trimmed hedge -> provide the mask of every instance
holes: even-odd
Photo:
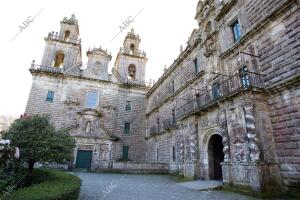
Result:
[[[81,181],[77,176],[60,171],[56,170],[44,169],[34,169],[33,176],[33,185],[27,187],[21,188],[14,192],[4,197],[4,200],[77,200],[79,193],[80,189]]]

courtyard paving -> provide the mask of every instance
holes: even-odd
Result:
[[[202,191],[202,189],[214,187],[219,185],[219,182],[214,182],[196,181],[180,183],[176,182],[173,177],[164,175],[143,175],[121,174],[100,174],[92,173],[76,172],[75,174],[81,178],[82,184],[80,194],[80,200],[157,200],[221,200],[238,200],[255,199],[252,198],[233,193],[211,190]]]

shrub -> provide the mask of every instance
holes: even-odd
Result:
[[[42,169],[34,169],[33,174],[33,185],[27,187],[21,188],[14,192],[8,195],[4,196],[3,200],[77,200],[80,190],[81,180],[77,177],[68,173],[56,170]]]

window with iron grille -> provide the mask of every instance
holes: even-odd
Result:
[[[53,102],[54,98],[54,91],[49,91],[47,92],[46,101],[49,102]]]
[[[131,125],[130,123],[126,122],[125,121],[124,128],[124,132],[125,134],[129,134],[130,133]]]
[[[131,111],[132,107],[131,106],[131,102],[130,101],[126,101],[125,111],[126,110],[127,111]]]

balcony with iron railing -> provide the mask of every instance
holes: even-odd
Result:
[[[176,119],[174,118],[168,118],[170,119],[165,119],[163,122],[163,131],[167,131],[169,130],[176,129],[177,127],[176,123]]]
[[[217,104],[218,102],[228,98],[232,97],[241,93],[245,91],[264,91],[264,83],[262,75],[250,72],[242,72],[228,78],[226,80],[214,85],[210,89],[199,95],[182,106],[176,109],[176,120],[182,119],[190,115],[195,114],[198,112],[205,111],[210,107]]]
[[[155,125],[155,126],[150,127],[150,132],[149,130],[150,136],[161,135],[162,133],[161,128],[159,126]]]

